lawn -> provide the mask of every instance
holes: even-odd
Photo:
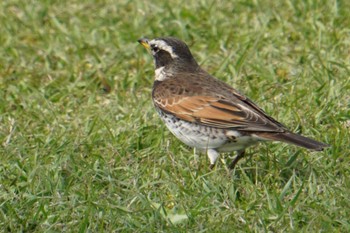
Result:
[[[0,232],[350,232],[350,226],[350,1],[292,0],[287,1],[253,0],[216,1],[212,0],[187,1],[175,0],[154,2],[148,1],[107,0],[101,1],[7,0],[0,3]],[[223,154],[214,169],[210,171],[208,158],[202,154],[195,160],[194,152],[176,139],[161,122],[152,106],[151,95],[154,72],[153,59],[136,40],[145,36],[151,38],[162,36],[174,36],[186,41],[198,62],[209,72],[247,95],[272,116],[285,124],[293,131],[329,144],[330,148],[322,152],[312,152],[282,143],[266,143],[247,149],[247,155],[231,173],[227,171],[226,166],[233,154]]]

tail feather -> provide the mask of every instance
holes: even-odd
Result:
[[[302,136],[298,134],[295,134],[290,132],[287,132],[283,133],[268,133],[258,134],[258,136],[268,140],[272,140],[279,141],[296,145],[308,149],[317,151],[321,151],[325,148],[330,146],[330,145]]]

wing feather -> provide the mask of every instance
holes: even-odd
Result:
[[[222,128],[235,128],[247,131],[265,131],[278,132],[280,131],[279,127],[274,124],[267,118],[255,112],[243,105],[226,101],[210,96],[186,96],[188,97],[178,98],[170,97],[164,102],[155,101],[155,103],[158,107],[167,112],[175,115],[181,119],[192,122],[198,122],[208,126]]]
[[[153,91],[153,101],[156,106],[166,112],[172,114],[181,119],[187,121],[200,123],[207,126],[228,129],[233,128],[244,131],[269,132],[284,132],[286,129],[282,124],[270,117],[261,109],[250,100],[236,91],[236,90],[224,83],[209,76],[197,76],[191,84],[192,77],[183,76],[176,79],[170,79],[156,84]],[[209,83],[207,86],[202,83]],[[192,89],[192,92],[187,90]]]

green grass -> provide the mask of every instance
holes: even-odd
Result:
[[[350,145],[350,27],[349,2],[345,0],[333,1],[302,0],[276,1],[269,0],[253,1],[191,1],[171,0],[157,3],[148,1],[92,1],[9,0],[0,2],[0,231],[5,232],[350,232],[350,226]],[[229,174],[224,167],[229,155],[224,154],[214,170],[209,170],[207,156],[200,156],[196,163],[192,151],[171,135],[160,121],[151,103],[151,91],[154,73],[152,57],[135,41],[142,36],[155,37],[168,35],[175,36],[187,42],[199,63],[208,71],[246,94],[270,114],[297,132],[333,145],[329,150],[317,153],[280,143],[263,144],[249,149],[247,158],[241,161],[235,171]]]

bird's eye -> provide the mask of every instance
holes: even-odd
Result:
[[[152,52],[157,53],[159,50],[160,49],[156,46],[151,46]]]

